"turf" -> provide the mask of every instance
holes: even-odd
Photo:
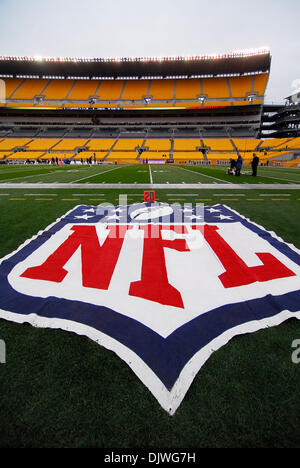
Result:
[[[41,329],[0,320],[0,339],[5,340],[7,348],[7,363],[0,365],[0,389],[1,395],[0,418],[0,447],[41,447],[172,448],[178,449],[213,447],[300,447],[299,422],[300,402],[298,389],[300,366],[291,362],[292,341],[300,337],[299,321],[290,320],[279,326],[236,337],[212,355],[197,375],[181,405],[173,417],[169,416],[126,364],[113,353],[101,347],[87,338],[59,330]],[[0,189],[0,258],[7,254],[76,205],[81,204],[97,204],[103,201],[118,204],[118,194],[127,194],[129,203],[142,201],[143,189],[111,190],[103,188],[81,190],[74,185],[67,189]],[[270,189],[231,190],[218,189],[217,184],[212,190],[167,190],[155,190],[158,201],[173,203],[202,203],[209,204],[224,203],[289,242],[300,248],[299,228],[300,190],[274,190],[271,182]],[[107,172],[105,180],[117,182],[117,175],[127,180],[129,166]],[[141,165],[131,172],[132,177],[149,183],[149,174],[137,172]],[[78,178],[93,174],[94,168],[83,168],[77,173],[68,173]],[[279,175],[289,174],[290,178],[299,177],[298,172],[279,171]],[[152,168],[153,178],[166,176]],[[219,178],[226,178],[224,170],[216,169]],[[57,170],[64,177],[67,173],[64,168]]]
[[[163,184],[212,184],[224,183],[233,185],[238,184],[285,184],[300,183],[300,169],[295,169],[268,167],[259,167],[257,177],[251,177],[251,167],[245,167],[240,177],[231,176],[227,174],[227,168],[222,166],[202,167],[204,166],[164,165],[152,165],[150,166],[139,164],[133,165],[94,165],[90,167],[85,165],[53,166],[0,166],[0,182],[29,183],[35,183],[39,182],[50,183],[54,182],[63,183],[85,183],[89,184],[100,183],[129,183],[148,184],[152,183]]]

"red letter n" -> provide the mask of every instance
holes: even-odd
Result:
[[[42,265],[29,268],[20,276],[27,278],[50,281],[59,283],[64,279],[68,272],[64,266],[80,246],[81,248],[82,274],[82,283],[84,287],[96,288],[107,290],[109,286],[122,246],[127,226],[117,238],[111,230],[101,247],[100,245],[95,226],[72,226],[72,233]]]

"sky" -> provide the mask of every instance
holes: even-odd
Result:
[[[249,49],[268,46],[272,56],[270,77],[265,96],[265,102],[283,103],[284,98],[300,87],[300,36],[299,32],[300,0],[0,0],[0,55],[26,56],[99,57],[188,56],[216,53],[226,53],[239,49]]]

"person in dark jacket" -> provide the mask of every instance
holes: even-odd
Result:
[[[230,166],[227,171],[228,174],[231,175],[235,174],[236,161],[234,159],[230,159]]]
[[[259,163],[259,159],[257,155],[254,152],[253,154],[253,159],[251,163],[252,169],[252,176],[256,176],[257,174],[257,168]]]
[[[243,161],[240,155],[239,155],[237,159],[236,165],[236,169],[235,174],[236,176],[240,176],[240,172],[242,167]]]

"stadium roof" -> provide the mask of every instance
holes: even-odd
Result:
[[[198,56],[170,57],[104,58],[82,57],[24,57],[0,56],[0,77],[43,78],[112,79],[127,79],[160,78],[190,78],[224,76],[230,76],[269,72],[271,60],[270,52],[267,48],[253,49],[223,54],[215,54]]]

